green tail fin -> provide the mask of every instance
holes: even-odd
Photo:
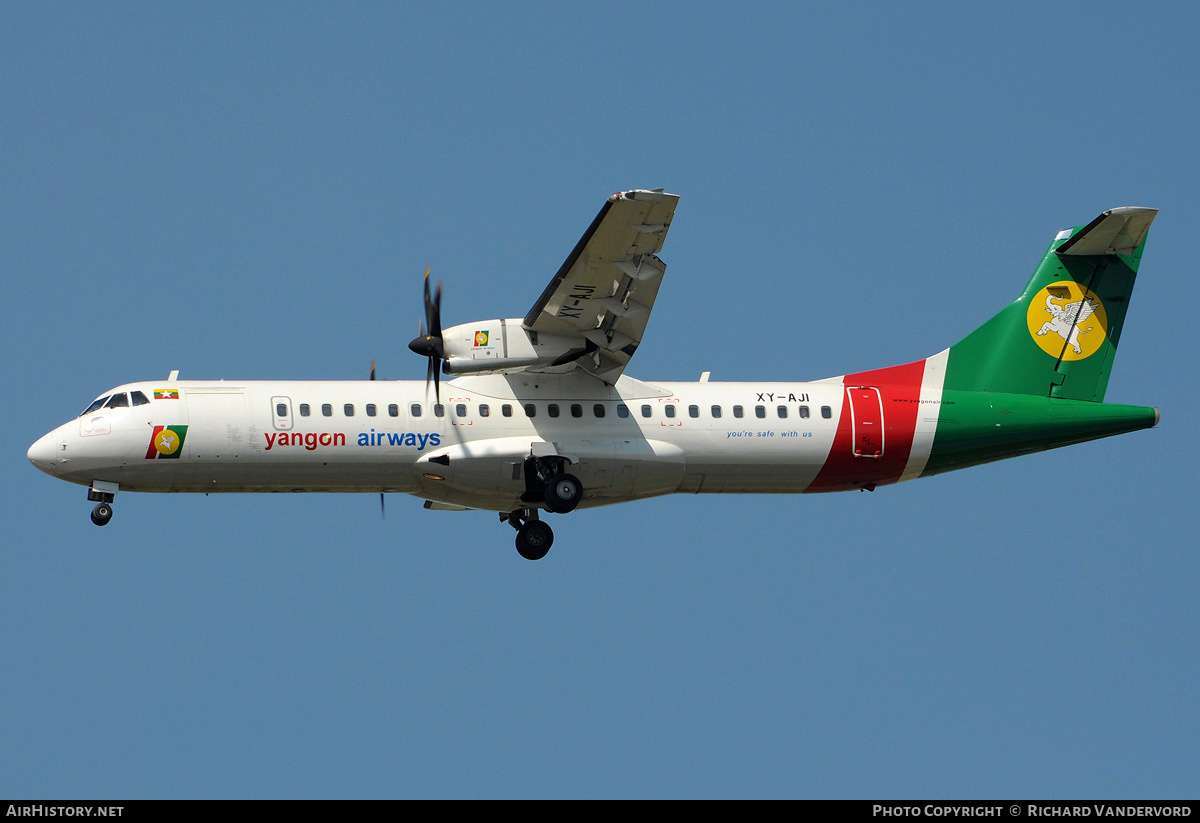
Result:
[[[1123,207],[1106,211],[1086,226],[1059,232],[1020,297],[949,350],[945,383],[947,389],[1038,395],[1080,400],[1103,401],[1147,233],[1158,210],[1136,207]]]

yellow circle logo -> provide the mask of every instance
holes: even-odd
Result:
[[[177,433],[169,429],[164,429],[155,436],[153,441],[154,447],[159,454],[166,455],[171,455],[178,451],[180,444],[180,439]]]
[[[1095,353],[1106,339],[1107,317],[1103,304],[1095,293],[1082,287],[1074,281],[1064,280],[1052,284],[1040,290],[1030,303],[1027,314],[1028,327],[1033,340],[1050,356],[1070,361],[1084,359]]]

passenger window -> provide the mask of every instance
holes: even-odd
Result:
[[[105,408],[129,407],[128,396],[124,393],[113,394],[105,406]]]
[[[821,412],[822,418],[826,419],[830,419],[832,416],[832,411],[830,406],[821,406]]]
[[[689,416],[693,418],[698,418],[700,414],[698,405],[689,405],[688,410]]]
[[[799,417],[802,419],[808,419],[810,415],[809,412],[809,407],[805,405],[806,406],[800,406],[798,410]]]
[[[347,417],[353,417],[355,413],[355,408],[353,404],[344,404],[344,415]]]
[[[582,404],[571,404],[571,416],[574,418],[581,418],[583,414]]]
[[[417,403],[413,403],[410,407],[410,413],[412,417],[416,418],[420,418],[422,415],[422,408],[421,404]]]
[[[560,412],[558,404],[548,404],[548,415],[553,418],[557,418]]]
[[[433,408],[434,416],[438,418],[443,418],[445,415],[445,406],[439,403],[435,404]]]
[[[389,404],[388,409],[389,416],[394,417],[399,417],[399,408],[398,404]]]
[[[676,415],[676,406],[673,404],[667,404],[665,407],[665,413],[666,417],[670,418],[674,418]]]
[[[534,404],[530,403],[524,405],[524,409],[525,413],[528,418],[534,418],[536,414],[536,408]]]
[[[722,407],[719,405],[713,405],[711,408],[711,414],[714,419],[719,419],[722,415]]]
[[[327,403],[322,405],[322,415],[326,417],[332,417],[332,405]]]
[[[488,417],[490,414],[490,410],[489,405],[485,404],[480,404],[478,411],[481,417]]]
[[[762,419],[766,417],[766,413],[765,406],[761,405],[755,405],[755,414],[757,418]]]
[[[601,418],[605,417],[606,412],[605,405],[598,403],[593,405],[593,413],[596,418]]]
[[[788,414],[788,407],[781,405],[777,407],[777,411],[778,417],[782,419],[787,418]]]
[[[465,404],[455,404],[455,416],[458,418],[465,418],[467,415],[467,408]]]
[[[375,404],[367,404],[365,408],[367,416],[372,417],[377,416],[377,408]]]
[[[502,404],[502,415],[505,417],[511,417],[513,413],[513,409],[511,404]]]
[[[276,416],[282,418],[288,416],[287,408],[286,404],[282,403],[278,403],[276,406]]]
[[[652,413],[652,408],[649,404],[644,404],[641,408],[642,417],[647,418],[651,417]]]
[[[301,416],[306,417],[310,416],[310,404],[304,403],[299,405],[299,411]]]
[[[744,416],[744,412],[743,407],[739,405],[735,405],[733,408],[733,414],[735,418],[741,418]]]
[[[132,403],[133,406],[137,406],[149,404],[149,400],[143,392],[139,391],[135,391],[131,393]]]
[[[617,409],[617,416],[623,419],[628,418],[630,415],[628,407],[624,404],[618,404]]]

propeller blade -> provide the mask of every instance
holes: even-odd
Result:
[[[431,380],[435,388],[435,401],[440,404],[440,370],[436,364],[434,358],[430,357],[428,361],[426,382],[427,388]]]
[[[381,519],[386,519],[385,501],[385,497],[383,492],[380,493],[381,513]]]
[[[442,285],[439,281],[436,291],[431,291],[429,280],[429,267],[427,266],[424,279],[423,290],[425,316],[423,321],[419,321],[418,336],[409,343],[410,350],[417,354],[428,358],[426,383],[433,382],[435,389],[435,396],[440,404],[440,377],[441,365],[445,359],[445,351],[440,316],[440,310],[442,295]]]
[[[376,371],[376,362],[373,358],[370,370],[370,375],[369,380],[373,381],[377,378],[375,377]]]
[[[442,285],[439,280],[436,292],[431,296],[429,281],[429,268],[427,265],[424,281],[424,296],[426,321],[429,331],[429,337],[441,339],[440,307],[442,295]]]

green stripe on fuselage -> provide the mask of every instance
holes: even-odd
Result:
[[[943,393],[933,445],[923,476],[1152,427],[1157,423],[1158,414],[1154,408],[1080,401],[1033,395],[948,390]]]

